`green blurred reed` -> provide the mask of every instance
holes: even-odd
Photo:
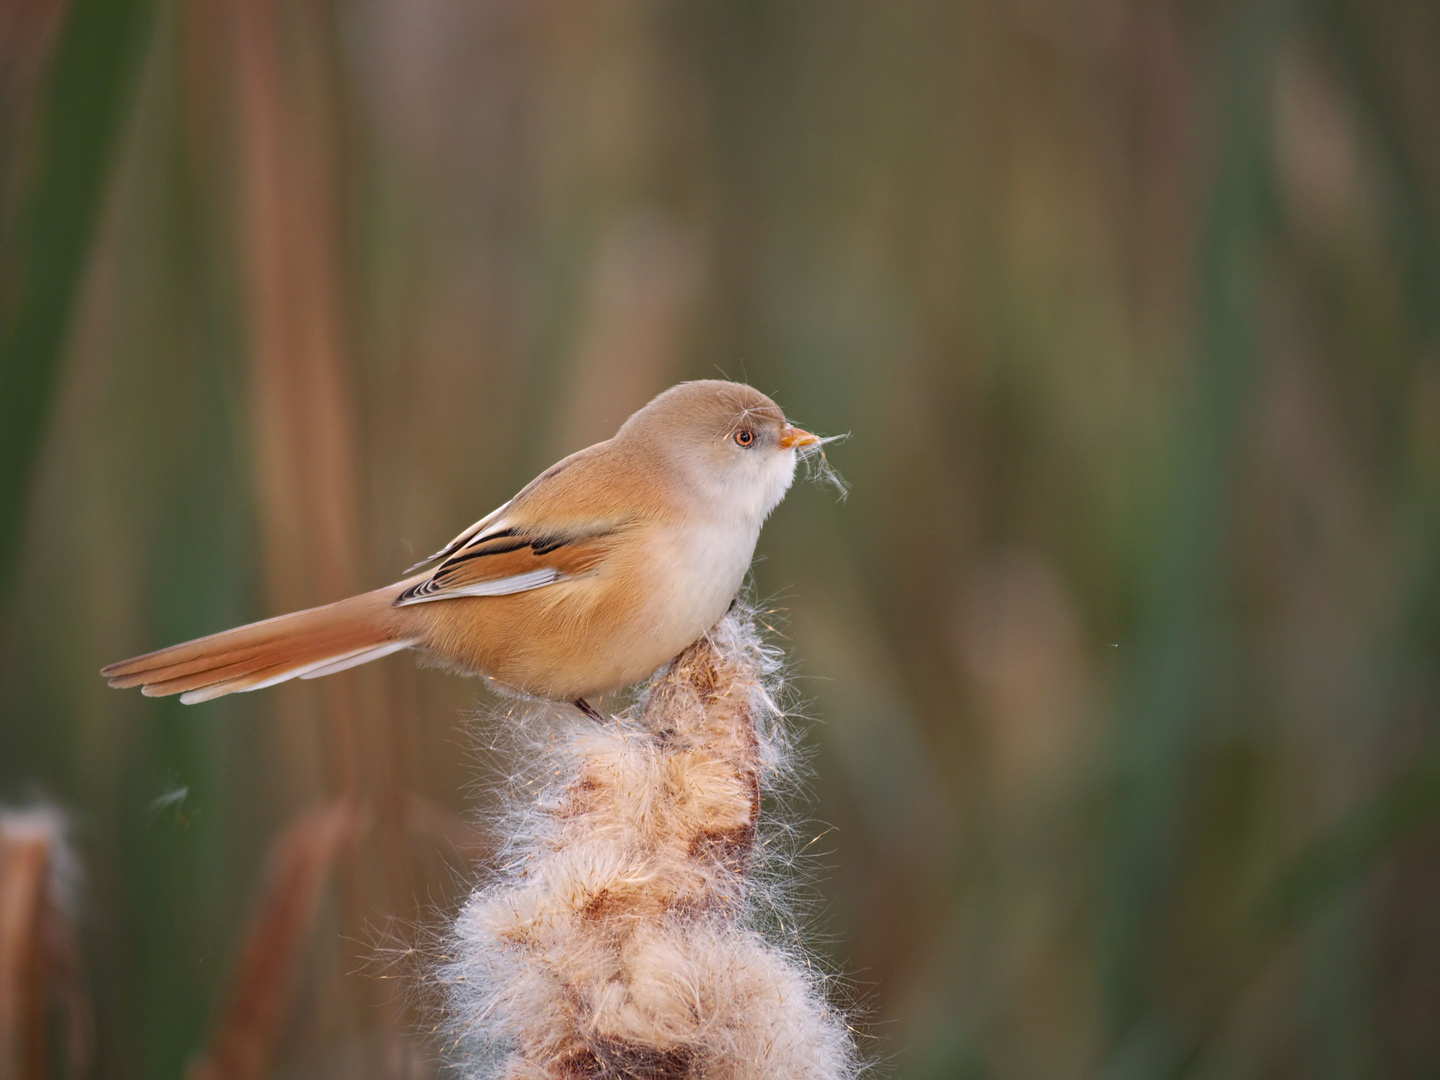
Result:
[[[0,306],[4,363],[0,367],[0,587],[7,587],[14,572],[24,504],[46,420],[50,414],[63,348],[134,85],[152,5],[134,0],[76,0],[54,47],[54,59],[40,87],[31,87],[37,113],[34,158],[22,166],[37,173],[29,185],[7,184],[6,189],[23,188],[19,207],[7,207],[4,283]],[[19,63],[27,49],[44,48],[48,20],[43,10],[26,12],[18,5],[11,15],[13,62]],[[23,170],[7,147],[6,162],[16,173]],[[4,129],[13,135],[22,125],[12,121]]]

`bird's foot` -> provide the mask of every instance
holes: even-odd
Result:
[[[583,698],[577,698],[572,703],[583,713],[592,719],[598,722],[604,722],[606,718]]]

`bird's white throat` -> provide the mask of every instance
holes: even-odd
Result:
[[[711,519],[727,519],[753,528],[757,534],[766,519],[782,500],[793,482],[797,466],[797,455],[793,449],[776,452],[764,452],[740,457],[731,468],[713,475],[704,486],[708,488],[705,509]]]
[[[705,632],[722,615],[739,590],[750,567],[761,527],[791,486],[797,466],[794,450],[740,458],[732,469],[707,477],[707,482],[695,493],[703,499],[703,513],[696,515],[677,538],[671,554],[676,584],[672,601],[684,597],[683,610],[673,613],[696,634]]]

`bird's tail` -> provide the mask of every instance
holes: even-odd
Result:
[[[392,603],[403,583],[335,603],[253,623],[109,665],[100,672],[116,688],[140,687],[146,696],[163,696],[180,693],[182,703],[191,704],[232,693],[257,689],[295,678],[316,678],[373,660],[417,643],[397,626]]]

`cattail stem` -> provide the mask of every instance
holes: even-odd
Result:
[[[653,681],[638,709],[600,724],[575,712],[537,741],[539,769],[518,790],[505,825],[509,859],[469,900],[455,925],[455,958],[444,972],[454,1010],[454,1046],[468,1075],[519,1078],[840,1078],[854,1075],[857,1060],[842,1017],[825,999],[823,980],[792,943],[780,948],[758,932],[762,908],[777,901],[761,809],[766,786],[785,781],[790,767],[783,717],[775,703],[778,656],[762,644],[748,616],[734,612]]]

